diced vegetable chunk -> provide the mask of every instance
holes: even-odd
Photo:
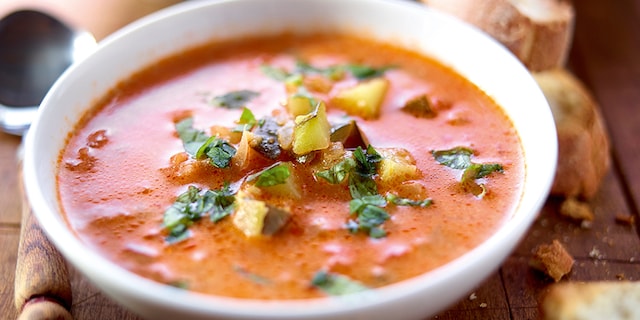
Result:
[[[409,152],[404,149],[396,148],[379,148],[378,151],[381,155],[383,159],[381,161],[379,167],[379,176],[381,181],[386,184],[402,182],[416,178],[418,174],[418,170],[415,164],[415,161]]]
[[[362,148],[366,148],[369,144],[368,140],[363,134],[360,130],[355,120],[350,120],[350,121],[343,123],[338,124],[333,126],[331,132],[331,142],[340,142],[343,144],[344,148],[353,149],[357,148],[359,146]]]
[[[287,100],[286,107],[287,111],[294,117],[302,115],[306,115],[312,111],[314,107],[310,98],[303,95],[295,94],[290,96]]]
[[[288,221],[291,215],[289,211],[269,205],[262,201],[253,199],[245,192],[241,191],[236,196],[236,210],[233,216],[233,222],[234,226],[244,233],[249,238],[257,237],[263,235],[272,235],[278,232]]]
[[[362,82],[353,87],[342,90],[331,100],[331,104],[345,111],[350,115],[359,116],[365,119],[374,119],[378,117],[380,113],[380,109],[389,85],[388,80],[384,78],[375,78],[368,81]]]
[[[268,206],[269,209],[264,219],[262,234],[267,236],[272,235],[276,233],[285,226],[289,219],[291,215],[289,211],[279,208],[271,206]]]
[[[256,186],[260,188],[262,192],[268,193],[273,196],[289,198],[300,198],[301,196],[300,184],[297,177],[294,173],[293,165],[289,162],[282,162],[262,172],[257,179]]]
[[[242,134],[241,139],[238,145],[236,154],[232,159],[232,165],[242,168],[246,167],[248,163],[250,158],[250,154],[255,152],[249,145],[250,140],[253,139],[253,134],[249,131],[243,131]]]
[[[401,110],[414,116],[420,118],[432,118],[436,116],[436,112],[432,109],[431,103],[426,95],[421,95],[407,101]]]
[[[236,196],[236,210],[233,216],[233,222],[234,226],[244,233],[248,237],[256,237],[262,234],[262,230],[264,226],[264,220],[269,210],[265,202],[248,198],[244,192],[239,192]]]
[[[292,151],[297,155],[304,155],[313,151],[325,149],[330,145],[330,138],[331,126],[327,118],[325,103],[320,102],[314,112],[304,115],[296,117],[295,121]]]

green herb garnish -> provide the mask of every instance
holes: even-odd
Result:
[[[187,191],[179,195],[173,205],[165,211],[163,219],[163,226],[169,230],[169,235],[166,240],[170,243],[178,242],[185,239],[188,237],[187,230],[192,223],[200,219],[209,207],[209,206],[199,193],[200,189],[194,186],[189,186]]]
[[[373,67],[365,65],[359,64],[333,65],[324,68],[311,65],[309,62],[302,60],[297,60],[293,71],[289,72],[284,69],[266,65],[261,66],[261,69],[264,74],[275,80],[292,84],[300,85],[304,76],[311,74],[319,74],[324,76],[331,80],[337,80],[343,77],[346,71],[350,73],[359,80],[363,80],[382,76],[388,70],[394,68],[393,66]]]
[[[253,282],[258,284],[265,285],[271,283],[271,281],[270,280],[266,278],[249,271],[246,269],[240,266],[236,265],[233,266],[234,271],[242,276],[247,279]]]
[[[437,162],[454,169],[464,170],[460,181],[462,186],[477,197],[482,198],[486,192],[486,187],[482,184],[478,184],[475,180],[485,177],[494,172],[502,173],[504,171],[502,165],[498,164],[481,164],[472,162],[473,150],[463,147],[456,147],[446,150],[432,151],[432,154]]]
[[[288,165],[283,163],[278,163],[258,173],[257,178],[255,185],[259,187],[266,187],[273,186],[285,183],[287,179],[291,174],[290,170]]]
[[[238,90],[236,91],[232,91],[223,95],[214,97],[211,101],[213,105],[225,108],[232,109],[236,109],[245,107],[248,102],[255,97],[259,96],[259,92],[248,90]]]
[[[371,195],[351,200],[349,204],[350,208],[350,213],[357,216],[357,220],[349,224],[348,228],[353,232],[361,230],[369,233],[369,236],[373,238],[380,238],[386,236],[386,232],[380,227],[384,222],[390,218],[389,214],[382,208],[387,205],[386,199],[379,195]]]
[[[388,70],[394,67],[388,66],[383,67],[379,68],[376,68],[364,65],[354,64],[350,64],[343,67],[347,70],[355,77],[360,80],[362,80],[381,76]]]
[[[323,171],[317,172],[315,175],[318,177],[323,179],[332,184],[339,184],[343,182],[355,168],[356,164],[355,160],[351,158],[345,158],[345,159],[328,169]]]
[[[166,241],[172,243],[182,241],[190,236],[188,227],[205,216],[209,214],[211,221],[217,222],[232,213],[235,199],[229,185],[225,184],[223,188],[219,190],[207,190],[202,193],[200,188],[193,186],[189,186],[187,190],[176,198],[176,200],[165,212],[163,218],[163,226],[170,231]]]
[[[218,168],[225,168],[229,166],[231,162],[232,157],[236,154],[236,149],[230,144],[224,140],[214,136],[215,137],[211,137],[200,146],[195,155],[196,159],[200,160],[208,158],[211,164]]]
[[[369,288],[358,282],[353,280],[346,276],[338,274],[326,272],[327,271],[319,271],[314,276],[311,282],[312,285],[327,294],[333,296],[338,296],[360,292],[369,290]]]
[[[255,117],[252,111],[248,108],[244,107],[240,117],[238,121],[237,122],[239,125],[235,128],[232,130],[235,132],[250,131],[258,122]]]
[[[291,73],[287,72],[284,68],[279,68],[269,65],[264,64],[260,66],[260,71],[261,69],[262,73],[271,78],[277,81],[286,81],[290,76],[291,78]]]
[[[203,143],[209,139],[209,137],[204,131],[193,128],[193,118],[186,118],[174,124],[178,134],[183,143],[184,148],[187,153],[194,156]]]
[[[387,193],[385,198],[388,202],[398,206],[406,206],[423,207],[427,207],[431,205],[433,201],[431,199],[415,200],[410,199],[406,198],[403,198],[391,193]]]

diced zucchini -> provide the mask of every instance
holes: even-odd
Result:
[[[415,161],[411,155],[407,150],[398,148],[379,148],[377,150],[383,158],[379,165],[379,177],[383,184],[390,184],[402,182],[416,178],[418,174],[418,170],[415,164]]]
[[[286,105],[287,110],[294,118],[301,115],[305,115],[313,111],[314,106],[310,98],[305,96],[296,94],[289,96]]]
[[[255,237],[261,235],[264,224],[264,219],[268,212],[268,208],[265,202],[248,198],[244,192],[239,192],[236,196],[236,210],[233,215],[233,222],[234,226],[244,233],[248,237]]]
[[[414,116],[420,118],[432,118],[436,116],[436,112],[432,109],[431,103],[426,95],[421,95],[407,101],[401,110]]]
[[[267,214],[264,219],[262,234],[269,236],[274,234],[284,227],[291,217],[291,213],[288,211],[283,209],[268,205],[268,210]]]
[[[236,196],[236,209],[233,215],[233,222],[234,226],[244,233],[249,238],[257,237],[263,235],[272,235],[279,231],[288,221],[291,215],[287,210],[282,209],[269,205],[262,201],[249,198],[246,193],[240,191]]]
[[[261,125],[254,129],[253,133],[254,139],[249,144],[252,148],[264,156],[272,160],[278,158],[281,153],[280,145],[278,139],[278,131],[280,126],[273,117],[265,117]]]
[[[283,183],[279,183],[274,185],[266,186],[261,186],[260,189],[264,192],[270,195],[279,197],[290,198],[295,198],[297,199],[301,197],[301,193],[300,184],[296,174],[294,174],[294,170],[293,165],[289,162],[284,162],[279,164],[279,166],[283,166],[289,171],[289,175]]]
[[[365,119],[374,119],[378,117],[380,113],[380,109],[389,85],[388,81],[384,78],[375,78],[368,81],[362,82],[353,87],[348,88],[341,91],[331,99],[331,104],[345,111],[350,115],[359,116]]]
[[[357,148],[359,146],[365,150],[369,144],[368,140],[361,131],[358,126],[355,120],[351,120],[344,123],[336,124],[332,127],[331,134],[331,142],[340,142],[343,144],[344,148],[353,149]]]
[[[330,138],[331,126],[327,118],[326,107],[323,102],[319,102],[316,109],[314,112],[304,115],[296,117],[293,135],[293,152],[297,155],[304,155],[313,151],[325,149],[330,145]]]

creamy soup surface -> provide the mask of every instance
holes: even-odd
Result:
[[[505,221],[518,204],[525,172],[521,144],[512,123],[494,102],[470,82],[432,59],[386,44],[342,34],[285,35],[249,38],[228,42],[215,42],[168,57],[129,77],[102,97],[71,133],[59,161],[58,184],[61,205],[69,225],[86,244],[128,270],[163,283],[206,294],[254,299],[300,299],[342,294],[384,286],[428,272],[464,254],[489,237]]]

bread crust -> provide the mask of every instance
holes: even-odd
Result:
[[[640,283],[628,281],[601,281],[597,282],[564,282],[551,285],[548,292],[544,295],[540,305],[542,320],[579,320],[612,319],[640,319],[640,313]]]
[[[570,3],[557,0],[444,0],[421,0],[426,4],[431,7],[451,14],[476,26],[493,37],[504,45],[519,58],[528,69],[534,71],[539,71],[565,66],[572,40],[575,15],[573,7]]]
[[[596,194],[610,166],[610,144],[604,121],[599,110],[599,106],[580,80],[564,69],[555,69],[533,74],[549,103],[555,122],[558,135],[558,164],[551,194],[568,197],[575,197],[589,200]]]

